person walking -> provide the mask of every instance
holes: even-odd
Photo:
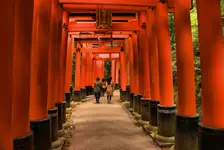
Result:
[[[102,85],[100,81],[100,79],[101,78],[97,77],[95,82],[94,85],[94,92],[96,100],[96,103],[101,103],[99,102],[101,94],[101,89]]]
[[[106,85],[106,89],[107,99],[108,103],[111,103],[111,99],[113,92],[113,86],[111,82],[111,81],[110,77],[107,81]]]

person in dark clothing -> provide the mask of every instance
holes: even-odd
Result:
[[[100,81],[100,79],[101,78],[97,77],[95,82],[94,85],[94,92],[96,100],[96,103],[99,103],[100,98],[101,94],[101,89],[102,85]]]

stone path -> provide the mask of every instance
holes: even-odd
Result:
[[[92,100],[86,103],[82,104],[77,107],[73,113],[71,118],[74,122],[76,127],[73,137],[71,146],[70,146],[69,150],[161,150],[154,145],[151,139],[147,136],[145,134],[139,127],[135,126],[131,120],[128,115],[119,103],[119,97],[116,93],[112,99],[112,104],[106,104],[106,97],[101,97],[100,104],[96,104],[94,100]]]

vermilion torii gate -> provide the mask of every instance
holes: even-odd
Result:
[[[0,67],[2,71],[0,75],[0,97],[1,101],[0,110],[0,149],[7,150],[15,149],[38,150],[50,150],[52,142],[58,140],[58,131],[62,131],[62,125],[65,121],[66,101],[69,108],[72,67],[73,37],[78,32],[114,32],[112,38],[122,38],[128,41],[127,47],[120,55],[121,90],[129,96],[121,98],[130,102],[130,109],[141,115],[141,119],[148,122],[150,128],[158,141],[173,143],[176,150],[187,150],[223,149],[224,127],[223,91],[224,87],[224,55],[222,37],[222,26],[220,0],[196,0],[197,5],[199,32],[200,53],[202,84],[202,112],[203,116],[202,122],[198,123],[198,115],[196,114],[195,97],[194,68],[193,50],[191,33],[190,16],[191,0],[112,0],[108,1],[98,0],[11,0],[1,2],[0,15],[2,22],[0,26],[1,39],[0,46],[2,53],[0,57]],[[129,17],[126,22],[112,23],[112,28],[98,29],[95,23],[80,23],[76,21],[70,23],[69,18],[73,13],[95,11],[100,8],[120,12],[134,12],[139,16],[134,19]],[[76,62],[76,66],[86,64],[85,68],[78,67],[74,89],[76,96],[81,89],[92,87],[93,79],[93,52],[89,51],[82,55],[78,50],[75,56],[83,60]],[[172,64],[168,18],[168,12],[174,13],[175,23],[177,58],[178,96],[177,113],[173,98]],[[130,76],[130,86],[129,84],[127,76]],[[128,58],[125,53],[128,49]],[[126,67],[130,72],[127,74]],[[132,32],[127,34],[122,32]]]

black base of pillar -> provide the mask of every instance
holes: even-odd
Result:
[[[224,129],[223,128],[221,129],[211,128],[203,126],[200,122],[198,128],[198,150],[222,150],[224,149],[223,146],[224,133]]]
[[[118,90],[120,91],[120,100],[124,99],[121,97],[123,96],[122,93],[122,89]]]
[[[87,86],[85,86],[86,90],[86,96],[89,96],[89,87]]]
[[[137,108],[138,106],[137,113],[141,115],[141,104],[142,96],[143,95],[139,94],[138,93],[137,98],[138,103],[137,103],[138,105]]]
[[[70,85],[70,95],[72,98],[73,91],[73,87],[74,86]]]
[[[133,105],[133,103],[134,99],[133,101],[134,93],[130,93],[130,98],[129,96],[130,100],[129,98],[130,104],[130,108],[134,108]]]
[[[81,91],[74,91],[74,100],[72,101],[80,101],[80,97]]]
[[[133,97],[133,106],[134,112],[137,112],[138,106],[138,98],[136,94],[134,94]]]
[[[149,99],[146,99],[142,98],[141,101],[141,120],[145,121],[149,121],[150,117],[150,110],[149,103],[150,103]]]
[[[126,91],[121,90],[121,99],[122,101],[126,101]]]
[[[86,97],[86,88],[81,88],[81,92],[80,97],[81,99],[85,99]]]
[[[72,93],[68,92],[66,93],[65,94],[66,106],[67,108],[71,107],[70,102],[71,104],[71,94]]]
[[[34,146],[33,139],[33,132],[30,132],[29,134],[23,137],[19,137],[14,139],[13,142],[13,149],[16,150],[32,150],[34,149],[33,144]]]
[[[31,130],[33,130],[34,136],[34,150],[51,150],[52,139],[51,136],[51,119],[49,118],[41,120],[31,120],[30,122]]]
[[[165,137],[173,137],[175,133],[175,120],[176,106],[165,107],[160,105],[158,105],[157,108],[158,127],[158,134]]]
[[[130,85],[126,85],[126,101],[129,101],[130,99]]]
[[[61,130],[62,128],[63,123],[64,119],[64,113],[66,113],[64,109],[64,107],[62,102],[58,102],[60,103],[56,103],[55,105],[58,109],[58,130]]]
[[[58,138],[58,111],[57,107],[53,109],[49,109],[48,112],[50,118],[51,116],[51,130],[52,142],[56,141]]]
[[[199,118],[199,116],[189,117],[178,115],[176,115],[176,127],[175,144],[175,149],[178,150],[197,150],[198,148],[198,143],[197,130]]]
[[[63,115],[62,122],[65,123],[66,121],[66,102],[64,102],[66,101],[62,102],[63,110]]]
[[[161,102],[153,100],[152,101],[151,99],[149,103],[150,111],[150,118],[149,116],[150,120],[149,121],[150,125],[155,126],[157,126],[157,105]]]
[[[117,89],[115,90],[120,89],[120,87],[118,83],[115,83],[115,89]]]
[[[90,88],[90,95],[94,95],[94,88],[92,86],[88,87]]]

